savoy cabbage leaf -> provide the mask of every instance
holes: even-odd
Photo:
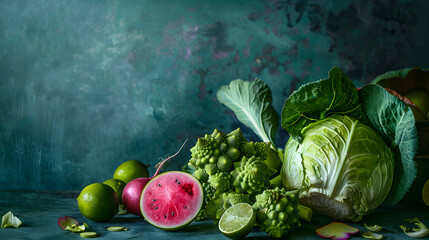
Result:
[[[302,86],[291,94],[285,101],[281,114],[281,126],[289,133],[291,137],[296,138],[299,142],[302,137],[301,130],[310,124],[335,114],[346,115],[353,117],[364,123],[368,123],[366,116],[362,109],[356,88],[348,77],[338,68],[335,67],[330,70],[328,78],[306,84]]]

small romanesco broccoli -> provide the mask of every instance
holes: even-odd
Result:
[[[299,204],[298,199],[299,191],[287,191],[283,188],[278,188],[265,190],[260,194],[256,195],[256,200],[252,207],[257,213],[257,223],[260,227],[260,229],[266,232],[271,237],[280,238],[286,235],[292,227],[300,226],[300,218],[307,221],[311,220],[312,214],[312,210],[309,208]]]

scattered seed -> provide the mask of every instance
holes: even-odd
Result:
[[[167,218],[167,215],[164,215],[165,218]]]
[[[171,215],[174,216],[174,212],[172,212]]]
[[[161,187],[161,184],[158,184],[159,187]]]
[[[155,207],[154,210],[157,210],[158,208],[159,207]]]

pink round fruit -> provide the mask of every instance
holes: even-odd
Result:
[[[128,212],[138,216],[142,216],[142,214],[140,210],[140,200],[141,194],[143,190],[146,185],[151,179],[152,178],[137,178],[132,180],[124,187],[124,189],[122,195],[122,200],[124,207]]]

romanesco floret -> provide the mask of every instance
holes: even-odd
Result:
[[[216,129],[210,136],[206,134],[203,138],[198,138],[196,145],[190,149],[192,157],[188,164],[191,167],[195,169],[201,168],[206,170],[209,175],[213,174],[218,171],[229,171],[232,166],[232,161],[237,160],[240,156],[240,151],[233,147],[228,146],[227,141],[226,143],[227,135]],[[209,170],[205,166],[209,164],[213,166],[208,166]],[[240,140],[245,141],[245,138],[244,138]],[[215,165],[218,168],[214,168]]]
[[[214,131],[211,135],[206,134],[203,138],[198,138],[196,145],[190,149],[192,158],[189,160],[188,164],[190,168],[195,169],[193,175],[202,182],[207,182],[210,176],[214,176],[222,172],[225,172],[222,176],[226,177],[225,173],[229,174],[233,168],[233,162],[241,160],[241,155],[240,148],[246,141],[240,129],[238,128],[227,135],[216,129]],[[212,185],[215,186],[223,191],[229,191],[229,187],[225,187],[225,184],[221,183],[217,180],[213,181],[218,177],[212,177]]]
[[[205,164],[204,169],[206,173],[210,176],[211,175],[213,175],[219,172],[220,171],[217,166],[217,164],[211,163],[207,164]]]
[[[298,197],[299,192],[295,191],[287,191],[283,188],[278,188],[265,190],[260,194],[256,195],[256,200],[252,207],[257,213],[257,223],[260,227],[260,229],[266,232],[270,237],[279,238],[285,236],[292,227],[300,226],[299,218],[303,218],[307,220],[311,219],[312,210],[299,204]]]
[[[223,209],[224,202],[225,200],[220,196],[215,194],[213,198],[209,201],[207,203],[205,207],[206,216],[214,220],[216,220],[220,219],[220,218],[225,210],[226,209]]]
[[[212,200],[213,201],[209,201],[205,209],[206,209],[206,213],[208,217],[216,221],[219,220],[223,213],[230,207],[235,204],[245,202],[251,204],[250,196],[249,194],[232,192],[217,192]]]
[[[221,142],[214,137],[210,135],[205,135],[205,137],[203,138],[198,138],[197,143],[194,147],[190,149],[192,158],[189,162],[190,166],[196,168],[203,168],[207,164],[211,164],[215,163],[220,153],[219,149],[218,148]]]
[[[231,132],[226,135],[226,141],[229,146],[232,147],[239,149],[241,149],[241,148],[246,141],[247,143],[247,141],[243,135],[240,128],[237,129]]]
[[[255,142],[254,144],[255,152],[255,156],[261,157],[260,158],[265,160],[267,158],[269,149],[270,149],[271,144],[262,142]]]
[[[208,181],[209,176],[205,170],[200,168],[196,170],[195,170],[193,174],[196,178],[202,182],[204,182]]]
[[[248,158],[243,156],[241,162],[231,173],[234,178],[233,184],[237,192],[246,192],[250,194],[260,192],[267,188],[270,184],[270,177],[277,172],[276,170],[268,166],[261,158],[254,156]]]
[[[206,201],[207,201],[213,198],[216,191],[208,182],[202,182],[201,184],[203,188],[205,195]]]
[[[215,174],[209,176],[208,181],[208,182],[212,187],[218,191],[223,192],[227,191],[230,189],[232,180],[232,176],[229,173],[225,172],[219,172]]]
[[[217,167],[220,171],[224,171],[225,172],[230,170],[233,164],[231,158],[226,155],[222,155],[218,158],[217,163]]]

